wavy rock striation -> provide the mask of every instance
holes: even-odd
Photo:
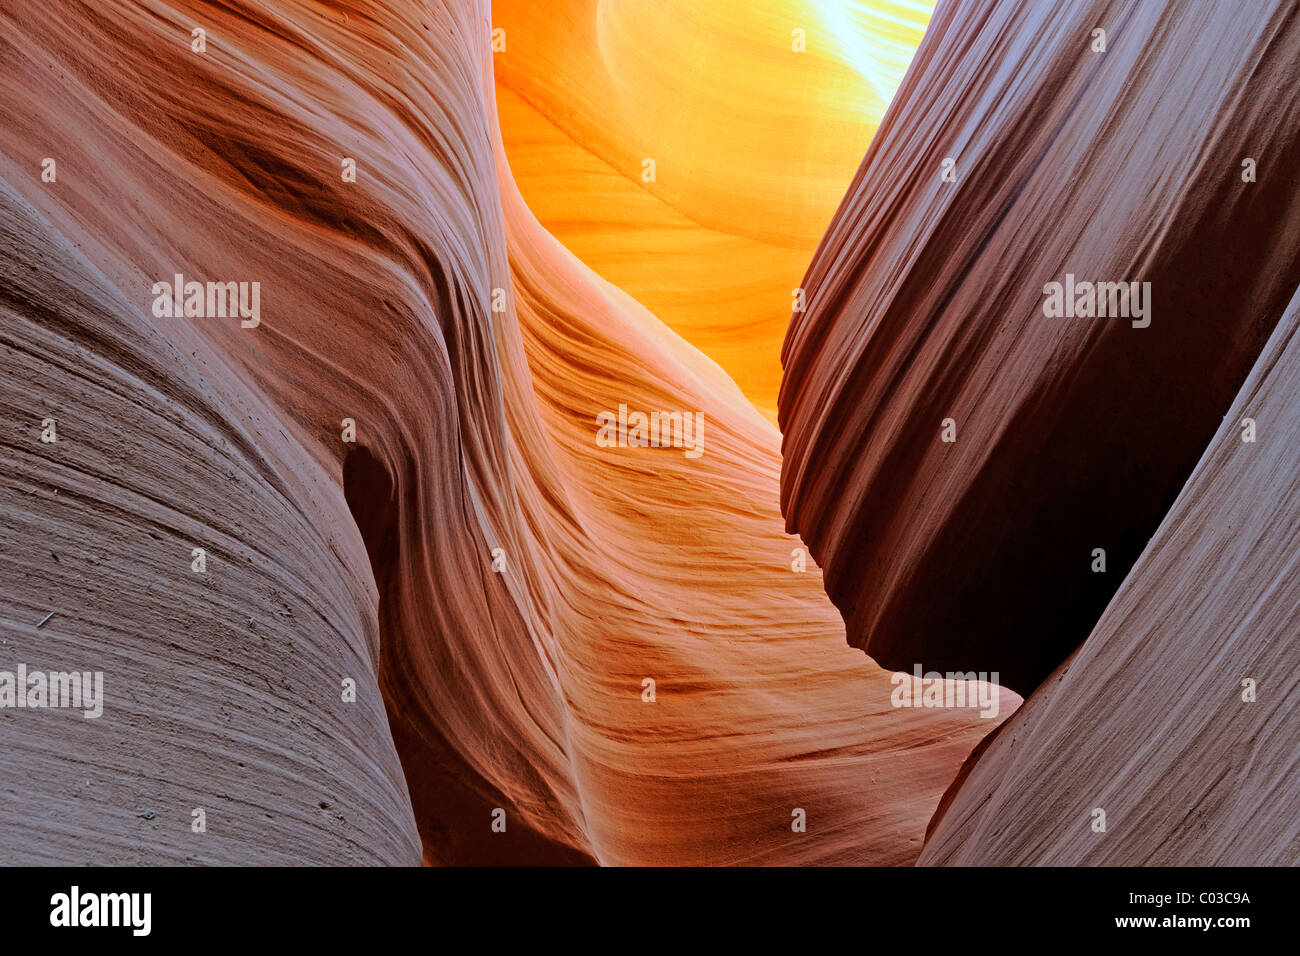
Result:
[[[715,364],[578,261],[538,225],[513,187],[496,129],[487,5],[106,2],[17,4],[0,11],[0,110],[10,123],[0,147],[0,310],[4,314],[0,377],[6,456],[0,484],[3,663],[104,671],[105,713],[93,721],[65,711],[3,710],[0,821],[6,859],[31,862],[681,863],[913,862],[932,809],[973,745],[994,723],[967,711],[893,709],[889,673],[848,647],[815,565],[797,575],[778,509],[779,436]],[[595,416],[619,406],[704,414],[704,453],[597,445]],[[179,274],[196,281],[260,283],[257,327],[230,316],[157,314],[154,286]],[[41,442],[44,419],[57,419],[57,442]],[[206,832],[190,829],[193,809],[206,810]],[[44,157],[56,160],[56,180],[41,180]],[[1002,718],[1019,700],[999,691]]]
[[[824,569],[827,591],[846,619],[849,640],[889,667],[994,671],[1019,692],[1029,692],[1083,641],[1184,484],[1300,282],[1300,98],[1296,98],[1300,13],[1293,2],[1264,3],[1244,17],[1236,5],[1113,1],[1053,5],[1004,1],[940,4],[910,70],[808,272],[809,311],[794,317],[784,348],[779,420],[784,434],[782,510]],[[1045,287],[1069,276],[1088,282],[1150,283],[1150,319],[1047,317]],[[1106,30],[1106,52],[1094,51],[1096,28]]]
[[[659,0],[580,0],[559,6],[526,0],[497,0],[492,24],[503,32],[494,60],[501,127],[515,180],[540,223],[593,270],[625,291],[725,369],[751,401],[773,421],[780,378],[780,347],[802,275],[923,33],[932,3],[883,0]]]
[[[783,504],[790,529],[804,535],[847,622],[849,640],[890,666],[995,670],[1030,699],[976,750],[935,813],[921,864],[1295,864],[1297,860],[1296,638],[1300,411],[1300,199],[1299,8],[1293,3],[1260,4],[1246,17],[1237,5],[1100,2],[1070,5],[941,3],[914,63],[810,269],[811,311],[795,319],[785,346]],[[1044,309],[1049,282],[1077,280],[1150,282],[1150,320],[1049,316]],[[1107,30],[1106,52],[1091,48],[1096,27]]]
[[[1300,725],[1293,706],[1300,684],[1295,642],[1300,630],[1300,346],[1300,294],[1296,295],[1188,483],[1083,647],[973,756],[936,815],[920,862],[927,864],[1002,865],[1296,865],[1300,860]],[[1242,442],[1245,418],[1256,421],[1256,442]],[[1093,827],[1104,811],[1104,833]]]

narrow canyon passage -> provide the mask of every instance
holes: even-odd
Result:
[[[30,863],[680,866],[1295,862],[1297,493],[1296,287],[1300,284],[1300,13],[1293,2],[1179,4],[1170,0],[861,0],[574,0],[570,1],[19,0],[0,6],[0,513],[0,666],[103,673],[102,716],[4,707],[0,842],[8,859]],[[1073,280],[1152,287],[1147,316],[1051,313],[1043,290]],[[691,422],[690,441],[603,440],[603,422]],[[976,707],[946,677],[913,699],[899,694],[912,670],[985,674]]]

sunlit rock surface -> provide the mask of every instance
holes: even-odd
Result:
[[[930,0],[665,0],[585,0],[559,5],[520,0],[494,3],[493,25],[504,32],[494,60],[502,131],[511,168],[525,199],[541,223],[586,264],[631,295],[722,366],[755,405],[774,421],[780,370],[779,352],[801,278],[923,33],[933,4]]]

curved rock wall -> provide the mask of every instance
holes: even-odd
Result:
[[[996,671],[1029,700],[969,758],[930,825],[922,864],[1295,864],[1297,739],[1295,718],[1298,370],[1295,342],[1300,274],[1300,74],[1300,9],[1293,3],[1234,3],[941,3],[913,65],[809,270],[810,312],[795,316],[785,346],[780,420],[785,434],[782,498],[788,526],[810,543],[853,642],[889,667]],[[1150,282],[1147,316],[1052,315],[1050,283]]]
[[[0,282],[5,319],[0,384],[8,457],[1,484],[4,663],[104,671],[104,715],[6,709],[0,809],[6,859],[32,862],[387,863],[910,863],[918,855],[926,821],[969,750],[994,723],[967,712],[891,708],[889,674],[849,647],[814,563],[792,572],[799,541],[781,530],[778,434],[714,363],[582,264],[539,227],[513,187],[496,128],[487,4],[129,2],[14,4],[0,12],[0,112],[13,121],[0,145],[5,210]],[[620,407],[703,414],[702,457],[671,448],[605,448],[597,442],[597,415]],[[257,325],[235,316],[164,314],[154,288],[179,273],[193,282],[259,282]],[[57,419],[57,442],[40,441],[48,417]],[[56,160],[56,180],[41,181],[44,157]],[[192,810],[205,810],[206,831],[192,830]],[[1001,691],[1002,718],[1019,700]]]
[[[1187,479],[1300,280],[1296,70],[1300,23],[1293,3],[1263,3],[1246,17],[1231,3],[1094,2],[1065,5],[1003,2],[940,4],[911,69],[808,271],[809,311],[794,317],[784,346],[780,420],[784,436],[782,511],[825,570],[827,592],[845,616],[849,640],[889,667],[995,671],[1022,694],[1031,690],[1084,639]],[[1150,283],[1152,314],[1146,319],[1047,317],[1045,287],[1071,276],[1092,283]],[[1106,52],[1093,51],[1097,28],[1106,29]],[[1096,549],[1105,551],[1106,572],[1093,573]],[[1242,181],[1247,158],[1255,162],[1255,182]]]

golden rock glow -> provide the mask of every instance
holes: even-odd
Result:
[[[585,263],[628,293],[719,364],[772,421],[780,377],[779,350],[801,278],[929,21],[929,1],[868,3],[726,0],[587,0],[561,8],[532,0],[500,0],[493,4],[493,26],[505,29],[506,48],[494,57],[500,123],[512,172],[525,199],[540,222]]]

